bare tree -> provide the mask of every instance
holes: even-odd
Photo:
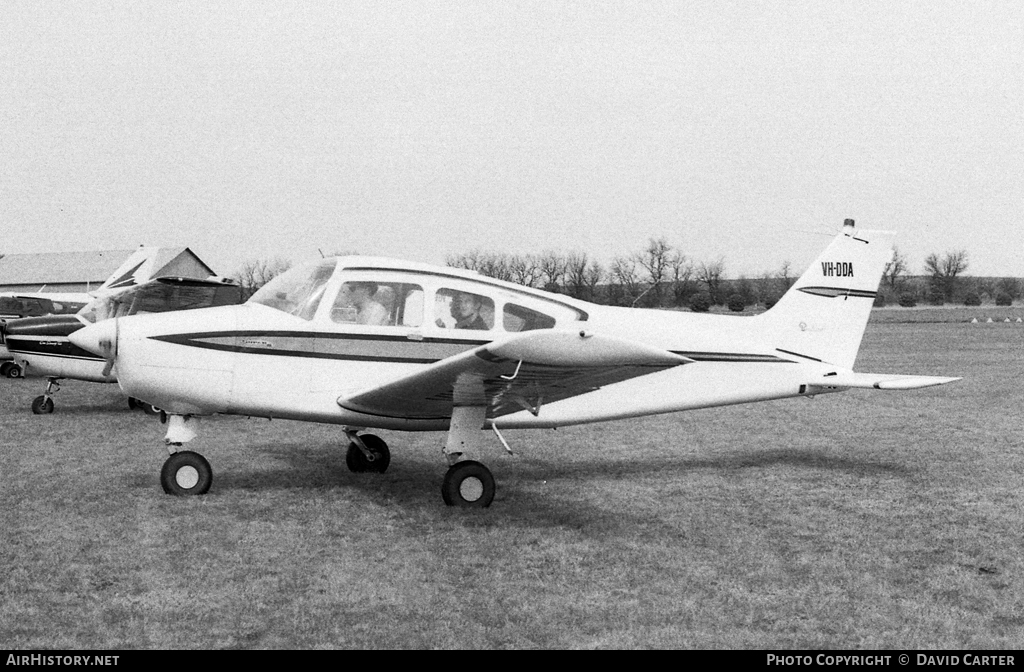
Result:
[[[722,277],[724,273],[724,259],[720,258],[712,263],[701,262],[697,268],[696,272],[698,281],[705,285],[710,296],[713,304],[718,305],[722,303],[720,294]]]
[[[577,251],[569,253],[565,258],[565,285],[567,293],[574,298],[585,299],[588,293],[587,273],[589,260],[585,252]]]
[[[647,303],[656,306],[662,306],[665,286],[670,268],[670,262],[672,255],[672,247],[663,236],[657,239],[651,238],[645,250],[635,255],[635,259],[647,272],[647,279],[650,284]]]
[[[479,271],[481,265],[480,258],[482,253],[478,250],[470,250],[472,251],[457,253],[450,253],[445,256],[446,264],[450,267],[470,270]]]
[[[784,260],[776,274],[776,278],[779,285],[779,296],[785,294],[794,283],[796,279],[793,277],[792,266],[792,262],[788,260]]]
[[[290,262],[277,257],[270,259],[263,259],[248,261],[233,274],[232,278],[238,282],[241,288],[242,299],[247,300],[264,285],[278,275],[290,268]]]
[[[622,294],[615,297],[621,304],[630,305],[640,296],[642,283],[637,268],[636,260],[631,256],[617,256],[612,261],[610,273],[617,286],[617,292]]]
[[[530,254],[522,255],[517,254],[512,256],[509,263],[510,281],[529,287],[535,287],[539,281],[540,275],[539,265],[536,257]]]
[[[677,250],[671,256],[669,260],[669,270],[672,282],[672,288],[674,304],[678,306],[684,305],[687,298],[692,294],[694,289],[693,284],[694,269],[692,264],[688,261],[687,257]]]
[[[941,296],[947,303],[952,301],[957,285],[958,276],[965,272],[968,266],[967,252],[963,250],[948,252],[942,257],[933,252],[925,260],[925,269],[930,278],[932,293]]]
[[[605,272],[603,266],[597,261],[593,259],[588,266],[586,271],[585,278],[588,294],[588,300],[593,301],[597,301],[597,289],[602,280],[605,278]]]
[[[883,285],[887,286],[890,291],[895,294],[902,286],[905,282],[904,275],[909,268],[906,258],[900,254],[899,249],[893,246],[892,257],[886,264],[883,271]]]
[[[560,291],[565,273],[565,259],[558,253],[551,251],[546,251],[538,259],[538,266],[543,290],[556,292]]]

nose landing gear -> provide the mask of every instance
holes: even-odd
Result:
[[[58,378],[47,378],[47,385],[44,394],[37,397],[31,402],[31,409],[33,414],[49,414],[53,412],[55,407],[52,395],[59,391]]]

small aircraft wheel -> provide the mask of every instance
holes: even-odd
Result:
[[[136,400],[136,402],[143,410],[147,415],[151,415],[155,416],[160,415],[161,411],[153,405],[146,402],[142,402],[141,400]]]
[[[16,364],[8,363],[5,368],[4,373],[5,376],[12,379],[21,378],[23,373],[20,367]]]
[[[54,408],[54,403],[52,399],[41,395],[37,397],[32,401],[31,408],[33,414],[49,414],[53,412]]]
[[[193,495],[199,495],[207,493],[212,483],[212,469],[206,459],[200,454],[190,451],[181,451],[173,454],[166,460],[161,471],[161,485],[166,493],[180,496]]]
[[[139,402],[133,397],[128,397],[128,408],[131,410],[136,410],[139,406]]]
[[[442,496],[445,503],[450,506],[457,506],[465,508],[481,508],[488,507],[493,500],[495,493],[495,481],[489,469],[484,465],[476,461],[466,460],[451,466],[446,473],[442,486]]]
[[[390,464],[390,452],[386,442],[372,434],[360,435],[360,438],[369,450],[373,453],[374,457],[371,461],[354,442],[349,444],[346,456],[346,462],[348,467],[352,472],[359,473],[367,472],[384,473]]]

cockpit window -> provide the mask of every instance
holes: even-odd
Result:
[[[327,283],[334,271],[336,263],[335,258],[295,267],[274,278],[250,298],[248,302],[268,306],[310,321],[315,313],[322,297]]]
[[[435,322],[437,326],[450,329],[489,330],[493,328],[495,310],[494,301],[489,297],[474,293],[449,289],[440,289],[435,296]]]
[[[515,332],[553,328],[557,322],[554,318],[529,308],[511,303],[505,303],[503,310],[503,326],[506,331]]]
[[[423,291],[420,286],[406,283],[366,281],[349,281],[342,284],[330,314],[331,322],[343,324],[356,324],[372,326],[401,326],[416,327],[421,325],[423,313]]]

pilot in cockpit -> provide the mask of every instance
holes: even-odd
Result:
[[[377,283],[365,281],[367,282],[349,282],[344,285],[338,298],[337,304],[348,304],[349,310],[341,312],[345,316],[341,318],[337,310],[333,313],[335,321],[350,321],[364,325],[383,325],[388,322],[389,311],[376,297],[378,290]]]

